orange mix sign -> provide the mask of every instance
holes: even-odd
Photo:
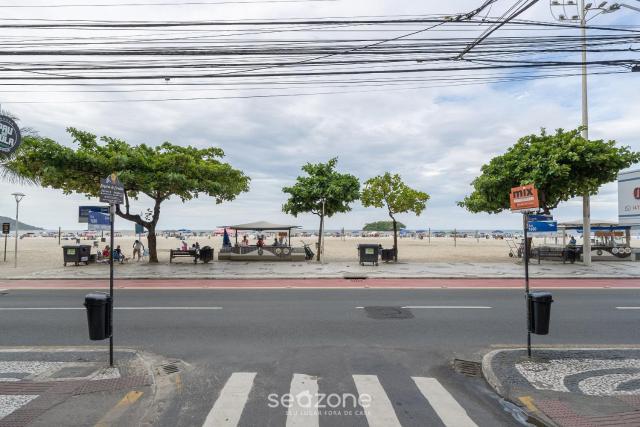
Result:
[[[510,206],[512,211],[534,210],[539,208],[539,202],[537,189],[535,188],[533,184],[511,188],[510,199]]]

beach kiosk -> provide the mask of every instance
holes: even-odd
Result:
[[[218,254],[218,260],[243,261],[306,261],[305,247],[293,247],[291,244],[291,230],[300,227],[292,225],[287,225],[275,224],[263,221],[258,222],[228,226],[227,228],[235,231],[235,241],[233,245],[221,248]],[[256,232],[260,237],[266,232],[284,237],[281,233],[287,236],[286,240],[282,239],[282,243],[273,244],[271,239],[265,238],[261,239],[262,244],[253,243],[244,245],[238,241],[238,235],[240,231],[251,232]]]
[[[631,225],[622,225],[616,222],[595,220],[591,222],[591,237],[583,236],[583,238],[591,238],[592,259],[609,261],[612,260],[631,260],[636,258],[632,257],[631,236]],[[562,232],[563,246],[567,246],[567,234],[572,232],[583,235],[583,226],[582,221],[570,221],[558,224],[558,230]],[[582,247],[578,246],[580,254],[582,251]]]

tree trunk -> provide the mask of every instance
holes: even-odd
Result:
[[[394,240],[393,248],[394,250],[394,262],[398,262],[398,254],[397,235],[397,221],[392,217],[393,222]]]
[[[317,261],[320,261],[321,257],[322,243],[322,238],[324,231],[324,216],[320,214],[320,224],[319,231],[317,257]]]
[[[147,245],[149,252],[149,263],[158,263],[157,250],[157,239],[156,235],[155,224],[151,227],[147,227],[148,237],[147,235],[148,245]]]

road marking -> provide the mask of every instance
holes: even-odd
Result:
[[[402,427],[393,408],[393,406],[378,379],[376,375],[353,375],[354,382],[360,396],[367,395],[370,397],[370,404],[363,408],[370,427]]]
[[[465,410],[453,397],[435,378],[419,377],[412,377],[418,388],[438,415],[445,426],[450,427],[477,427],[477,425],[470,419]]]
[[[621,310],[640,310],[640,307],[627,307],[621,306],[623,307],[616,307],[616,309]]]
[[[443,424],[448,427],[477,427],[476,423],[471,420],[464,409],[442,385],[439,381],[434,378],[420,377],[411,377],[424,397],[428,400],[430,405],[439,417]]]
[[[287,412],[288,412],[286,427],[319,427],[318,400],[318,388],[317,377],[310,376],[302,374],[294,374],[290,387],[290,393],[292,396],[292,403]]]
[[[96,423],[95,427],[107,427],[112,425],[118,421],[118,420],[130,406],[136,402],[143,394],[143,392],[137,391],[130,391],[112,408]]]
[[[486,306],[402,306],[401,309],[491,309],[494,307]],[[357,306],[356,309],[364,309],[364,306]]]
[[[221,391],[219,396],[204,422],[203,427],[237,426],[248,398],[250,391],[251,391],[256,373],[233,373],[227,381]]]
[[[115,310],[222,310],[224,307],[114,307]],[[27,311],[50,310],[87,310],[83,307],[0,307],[0,311]]]
[[[525,406],[529,411],[533,412],[537,412],[539,410],[538,409],[533,402],[533,398],[530,396],[522,396],[518,398]]]

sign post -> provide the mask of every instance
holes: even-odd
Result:
[[[527,319],[527,355],[531,358],[531,329],[532,317],[530,299],[529,274],[529,253],[528,230],[528,213],[539,209],[539,201],[537,191],[533,184],[511,188],[510,199],[510,204],[512,212],[521,212],[523,215],[524,245],[523,258],[525,277],[525,296]]]
[[[110,204],[110,246],[109,263],[110,269],[109,316],[108,320],[110,333],[109,340],[109,363],[112,368],[114,364],[113,359],[113,319],[114,297],[114,261],[113,257],[114,251],[114,224],[116,205],[122,204],[124,200],[124,187],[117,178],[116,174],[114,173],[101,181],[100,194],[100,202]]]
[[[6,262],[7,244],[7,240],[8,236],[10,233],[10,223],[3,223],[2,226],[2,233],[4,236],[4,262]]]

